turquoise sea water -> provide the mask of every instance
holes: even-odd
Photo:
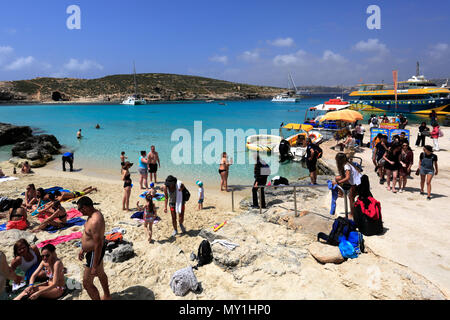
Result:
[[[218,165],[222,151],[234,149],[232,156],[234,163],[230,169],[229,184],[251,184],[253,180],[253,163],[249,159],[249,153],[245,148],[245,140],[231,142],[226,140],[227,130],[241,129],[245,131],[251,129],[258,130],[273,130],[277,134],[280,123],[303,122],[307,108],[314,106],[334,96],[314,96],[297,103],[274,103],[268,100],[236,101],[225,101],[226,105],[202,102],[157,103],[140,106],[106,105],[22,105],[0,106],[0,122],[31,126],[56,136],[62,145],[75,152],[75,168],[81,169],[82,173],[100,175],[120,179],[120,152],[125,151],[129,161],[134,162],[131,172],[136,183],[139,152],[143,150],[149,151],[151,145],[155,145],[161,160],[161,167],[158,172],[158,181],[170,174],[175,175],[181,180],[194,182],[198,179],[215,184],[219,183]],[[307,171],[298,162],[279,166],[277,153],[265,158],[271,165],[272,175],[278,174],[293,179],[308,175]],[[191,137],[183,142],[192,144],[182,152],[175,152],[181,145],[181,140],[171,141],[171,135],[176,132],[189,133]],[[0,147],[0,162],[9,159],[11,146]],[[194,142],[194,125],[195,121],[201,121],[202,134],[196,134],[197,142]],[[50,163],[52,167],[61,168],[60,156],[54,156],[57,161]],[[76,133],[81,127],[84,138],[80,140],[76,139]],[[215,137],[209,140],[204,136],[208,131]],[[410,117],[411,121],[416,122],[423,119]],[[94,129],[98,122],[102,129]],[[212,151],[214,142],[219,147]],[[183,159],[190,163],[179,163]],[[201,147],[194,148],[194,143]]]

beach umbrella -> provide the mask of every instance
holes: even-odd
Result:
[[[352,110],[342,110],[340,111],[335,111],[326,113],[320,120],[320,122],[322,122],[328,120],[338,120],[346,122],[350,122],[352,123],[358,120],[363,120],[363,115],[360,113],[356,111]]]
[[[289,123],[282,128],[290,130],[292,129],[295,130],[303,130],[307,132],[313,129],[313,127],[312,125],[300,124],[293,123]]]

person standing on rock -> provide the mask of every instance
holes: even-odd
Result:
[[[154,174],[154,182],[156,185],[157,181],[157,177],[156,173],[159,165],[159,169],[160,167],[160,161],[159,157],[158,152],[155,151],[155,147],[153,144],[151,147],[151,151],[148,153],[147,160],[150,176],[150,182],[152,181],[152,177]]]
[[[72,152],[67,152],[63,154],[62,159],[62,163],[63,171],[66,171],[66,166],[65,168],[66,161],[69,164],[70,168],[70,172],[74,171],[73,170],[73,164],[74,156]]]
[[[256,161],[254,168],[254,175],[255,181],[252,190],[252,197],[253,203],[252,208],[259,208],[258,203],[258,187],[265,186],[267,183],[267,179],[270,174],[270,168],[268,164],[266,164],[260,157],[258,152],[255,157]],[[261,188],[261,200],[260,198],[262,208],[266,208],[264,189],[265,188]]]
[[[78,257],[81,262],[86,256],[86,263],[83,278],[83,286],[92,300],[100,300],[100,295],[98,290],[93,282],[94,278],[98,277],[103,290],[104,295],[101,299],[104,300],[110,300],[111,298],[108,282],[108,277],[104,271],[103,260],[106,248],[106,244],[104,236],[105,230],[105,223],[104,218],[100,211],[94,208],[92,200],[88,197],[84,196],[77,201],[77,206],[79,211],[88,218],[84,226],[84,230],[81,241],[82,248]]]

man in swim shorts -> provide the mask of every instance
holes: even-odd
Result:
[[[156,173],[159,165],[159,169],[160,167],[160,162],[158,152],[155,151],[155,146],[153,145],[151,146],[151,150],[148,154],[147,160],[150,176],[150,181],[152,181],[152,177],[154,174],[154,182],[156,185],[157,181],[157,178]]]
[[[104,293],[102,300],[107,300],[111,299],[109,290],[108,279],[103,266],[103,257],[105,253],[106,245],[104,237],[105,229],[105,223],[103,215],[98,210],[94,208],[92,200],[89,197],[85,196],[78,200],[77,205],[80,212],[88,218],[85,224],[81,242],[82,248],[79,254],[79,260],[82,261],[86,253],[86,263],[83,278],[83,286],[92,300],[100,300],[100,295],[98,290],[93,283],[94,278],[98,277]]]
[[[73,170],[73,164],[74,156],[72,152],[65,152],[62,157],[62,161],[63,171],[66,171],[66,168],[65,165],[67,161],[70,167],[70,172],[74,171]]]

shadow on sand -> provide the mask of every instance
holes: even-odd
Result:
[[[111,294],[112,300],[155,300],[155,296],[153,292],[147,288],[142,286],[134,286],[126,289],[120,292],[113,293]]]

